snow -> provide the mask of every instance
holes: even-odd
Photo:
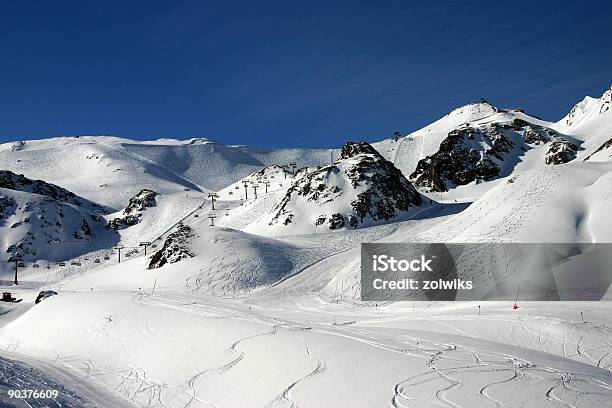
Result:
[[[573,161],[549,166],[545,161],[550,142],[510,152],[498,179],[456,186],[443,193],[420,192],[428,204],[383,223],[372,223],[353,229],[312,228],[312,220],[321,214],[345,211],[364,185],[355,187],[339,173],[330,173],[326,183],[344,189],[346,196],[320,205],[306,199],[291,202],[295,229],[269,225],[286,192],[318,168],[330,165],[330,149],[269,149],[224,145],[208,139],[138,141],[108,136],[65,137],[0,145],[0,168],[59,185],[81,197],[112,209],[95,229],[86,250],[46,246],[36,242],[38,269],[29,262],[19,271],[21,284],[14,287],[8,262],[0,271],[0,286],[24,301],[0,304],[0,373],[31,387],[58,387],[67,406],[196,408],[201,407],[562,407],[609,407],[612,396],[612,289],[601,302],[526,302],[519,299],[519,309],[512,309],[512,302],[360,302],[360,243],[451,242],[611,242],[612,163],[608,149],[593,153],[611,137],[610,90],[600,98],[587,99],[556,124],[513,110],[501,110],[484,102],[460,107],[431,125],[400,138],[378,142],[372,145],[408,177],[421,159],[436,152],[448,133],[467,124],[478,129],[520,121],[554,130],[582,148]],[[39,224],[16,222],[59,206],[30,191],[0,189],[0,195],[14,199],[20,209],[2,218],[0,247],[29,234],[42,235]],[[190,233],[181,243],[193,256],[149,270],[150,261],[178,225],[189,226]],[[106,222],[121,215],[129,200],[144,188],[157,192],[154,206],[139,210],[138,223],[114,232],[103,227]],[[66,227],[57,236],[64,243],[71,243],[74,230],[94,207],[63,204]],[[339,161],[340,149],[333,149],[331,156],[341,170],[356,164],[355,157]],[[285,176],[280,166],[293,162],[307,170]],[[35,305],[34,298],[45,288],[59,292]],[[505,128],[516,145],[525,136]],[[126,247],[118,264],[116,244]],[[208,192],[218,192],[213,211]],[[147,256],[138,244],[150,240]],[[4,393],[0,395],[0,406],[9,406]],[[482,150],[484,139],[469,146]],[[247,181],[248,199],[244,197],[243,181]]]

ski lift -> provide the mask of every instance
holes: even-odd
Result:
[[[62,266],[66,266],[65,262],[60,262],[58,265],[64,267]]]
[[[94,259],[93,263],[96,264],[100,263],[100,259]]]
[[[76,266],[81,266],[81,263],[76,261],[73,261],[69,264]]]
[[[33,264],[32,267],[34,268],[38,268],[41,267],[37,264]]]
[[[111,258],[109,256],[105,256],[104,255],[103,260],[108,260]]]

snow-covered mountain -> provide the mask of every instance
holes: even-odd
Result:
[[[222,145],[207,139],[140,141],[111,137],[69,137],[2,144],[0,150],[0,235],[4,261],[15,252],[24,259],[19,286],[8,286],[13,271],[1,270],[0,283],[25,301],[0,305],[0,348],[43,365],[55,363],[82,381],[94,380],[131,405],[152,408],[260,406],[447,406],[478,407],[607,406],[612,397],[612,316],[610,302],[525,302],[522,292],[515,310],[511,302],[377,303],[360,301],[360,243],[489,242],[612,242],[612,134],[611,91],[599,98],[586,98],[558,123],[542,120],[518,110],[498,108],[484,101],[460,107],[421,130],[375,143],[348,143],[340,149],[272,149]],[[76,268],[57,261],[90,257],[92,262]],[[58,295],[33,303],[40,289],[56,290]],[[107,256],[94,265],[91,253],[103,250]],[[112,248],[118,244],[124,247],[120,264]],[[146,255],[138,244],[151,241]],[[482,276],[483,281],[496,285],[495,277]],[[45,260],[50,269],[32,265]],[[217,192],[213,210],[209,193]],[[612,300],[610,289],[602,298]]]
[[[449,132],[447,137],[441,141],[438,151],[420,160],[410,178],[418,186],[441,192],[457,186],[493,180],[511,174],[524,155],[531,149],[545,150],[544,164],[563,164],[575,159],[581,142],[571,137],[562,135],[548,127],[516,118],[510,122],[508,116],[502,121],[490,121],[473,125],[466,123]]]
[[[106,228],[106,222],[102,215],[105,211],[102,207],[58,186],[39,180],[33,180],[4,170],[0,172],[0,247],[6,259],[21,259],[31,261],[42,259],[51,260],[64,260],[102,248],[107,248],[117,242],[119,236]]]
[[[166,195],[175,195],[190,192],[194,195],[219,190],[247,175],[269,165],[287,165],[294,163],[299,167],[329,164],[330,153],[328,149],[264,149],[241,146],[228,146],[205,139],[193,139],[184,141],[165,139],[144,142],[109,136],[80,136],[13,142],[0,145],[0,169],[6,169],[33,179],[41,179],[59,185],[93,202],[98,203],[116,211],[124,207],[128,200],[144,188]]]
[[[331,165],[315,170],[298,174],[288,188],[284,196],[268,216],[265,216],[258,226],[248,229],[254,231],[258,229],[281,228],[284,234],[289,231],[300,233],[370,226],[397,219],[402,219],[423,208],[424,200],[411,184],[394,165],[379,154],[372,146],[365,142],[354,143],[350,142],[342,147],[340,157]]]

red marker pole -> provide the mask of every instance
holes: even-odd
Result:
[[[519,285],[517,292],[517,293],[513,307],[514,310],[518,309],[519,307],[517,304],[519,294],[520,290],[520,286]]]

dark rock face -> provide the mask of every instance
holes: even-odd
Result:
[[[564,164],[575,159],[578,148],[576,144],[569,142],[564,139],[558,138],[551,143],[547,153],[546,152],[545,160],[546,164],[550,164],[555,165]]]
[[[337,213],[336,213],[331,215],[328,222],[329,222],[329,228],[333,230],[338,229],[344,228],[345,222],[344,218],[341,214]]]
[[[374,149],[371,145],[363,141],[358,142],[349,142],[344,145],[341,149],[340,159],[345,159],[356,156],[362,154],[368,154],[381,157],[380,156],[379,152]]]
[[[316,207],[336,208],[336,211],[320,215],[311,221],[316,226],[327,224],[331,230],[347,227],[356,228],[368,220],[374,221],[389,220],[404,212],[422,204],[422,198],[412,185],[392,163],[384,159],[372,146],[365,142],[349,143],[342,147],[340,159],[333,164],[304,175],[296,180],[273,211],[274,215],[270,224],[281,223],[287,225],[295,221],[292,207],[297,199],[302,199]],[[338,212],[344,201],[347,202],[342,212]]]
[[[530,144],[538,145],[546,143],[550,140],[550,138],[556,135],[556,132],[550,129],[546,129],[540,126],[537,126],[520,119],[515,119],[513,123],[509,128],[513,129],[518,132],[522,133],[525,143]]]
[[[195,255],[190,247],[190,241],[195,235],[190,227],[184,224],[180,223],[173,232],[169,234],[165,241],[163,246],[159,251],[155,252],[151,258],[148,269],[152,269],[159,268],[166,264],[179,262],[182,259],[194,257]]]
[[[451,131],[441,144],[437,152],[419,161],[416,168],[409,178],[416,185],[430,191],[444,192],[453,187],[473,182],[490,181],[501,176],[502,169],[509,159],[514,160],[528,150],[551,142],[546,160],[546,164],[558,164],[573,160],[579,147],[569,142],[559,133],[551,129],[516,118],[511,123],[494,123],[481,127],[465,126]]]
[[[24,150],[26,143],[27,142],[21,141],[15,141],[11,146],[11,151],[15,152]]]
[[[158,193],[147,189],[143,189],[135,196],[130,199],[127,206],[123,211],[123,216],[113,219],[108,223],[109,227],[115,230],[126,228],[139,223],[142,216],[142,212],[148,208],[156,206],[156,198]]]
[[[433,191],[443,192],[448,190],[449,185],[464,185],[474,181],[489,181],[499,176],[502,167],[497,163],[504,160],[505,155],[514,148],[514,143],[504,136],[497,126],[491,126],[484,129],[467,127],[451,131],[446,139],[442,141],[438,152],[419,161],[415,170],[409,177],[417,185]]]

